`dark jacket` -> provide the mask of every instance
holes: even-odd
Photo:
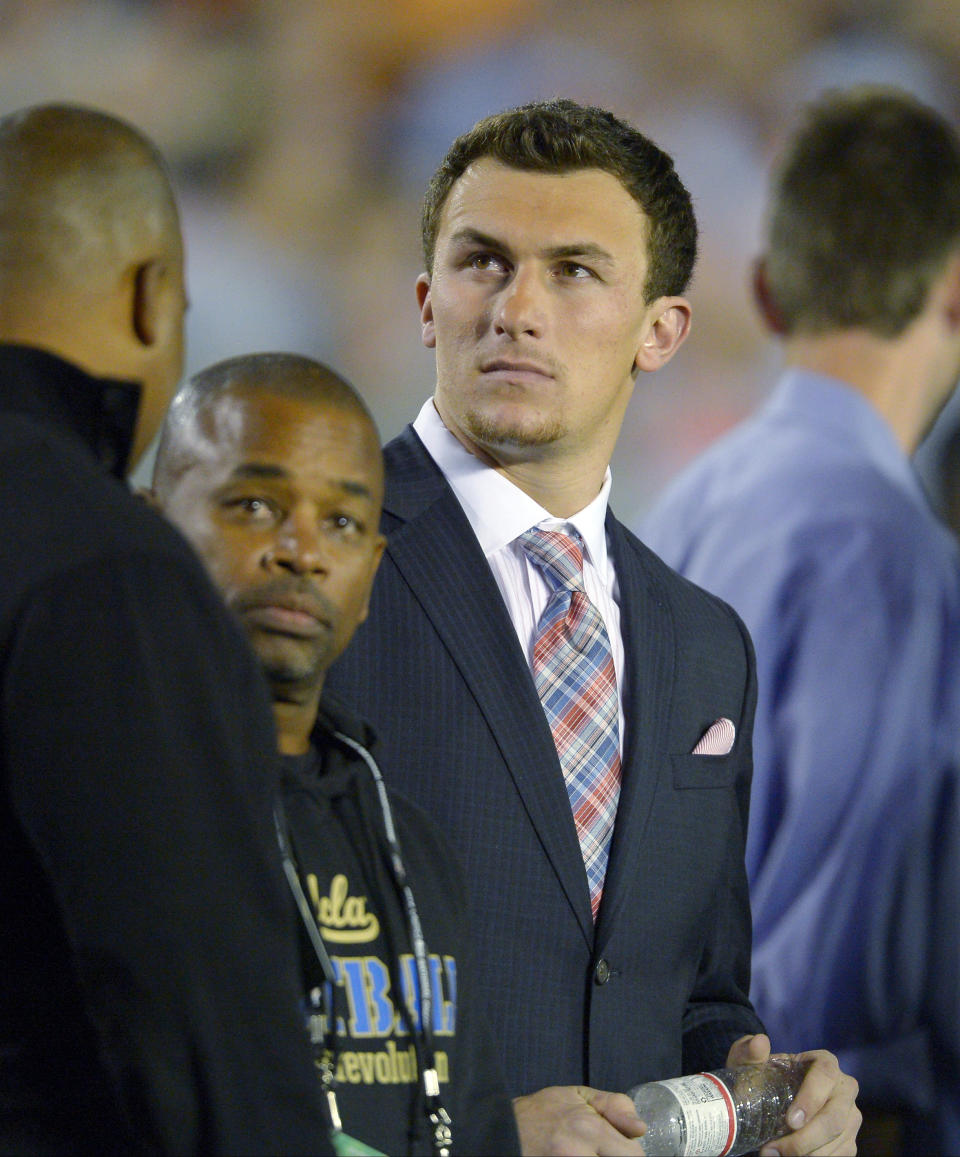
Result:
[[[325,1144],[308,1043],[299,1014],[295,924],[279,863],[270,807],[277,780],[272,717],[257,663],[185,541],[122,484],[138,397],[135,385],[93,380],[74,367],[38,350],[0,345],[0,879],[0,1151],[308,1152]]]
[[[370,749],[374,737],[368,728],[330,700],[322,701],[309,757],[286,758],[283,794],[293,848],[305,892],[342,987],[338,989],[337,1098],[345,1132],[391,1155],[431,1153],[417,1053],[423,1038],[405,1008],[418,1006],[416,972],[403,898],[391,868],[386,827],[373,776],[362,755],[348,745],[343,735]],[[390,810],[403,863],[426,941],[432,997],[431,1033],[443,1103],[453,1120],[453,1153],[470,1154],[519,1153],[515,1122],[477,1001],[467,930],[465,887],[450,847],[435,824],[418,808],[391,791]],[[308,988],[320,982],[316,961],[307,953]],[[322,1036],[319,1015],[313,1027]]]
[[[757,689],[752,647],[744,626],[728,606],[676,575],[608,513],[607,540],[617,575],[626,661],[623,781],[601,909],[594,927],[581,852],[555,747],[529,668],[499,589],[456,496],[410,428],[386,448],[387,485],[382,526],[389,544],[375,584],[369,617],[328,675],[327,688],[369,718],[381,744],[389,782],[438,819],[463,858],[469,880],[479,983],[511,1096],[554,1084],[582,1084],[622,1091],[637,1083],[720,1066],[733,1039],[762,1028],[748,1000],[751,932],[744,854],[751,773],[751,736]],[[738,738],[729,756],[695,756],[691,752],[706,729],[721,716],[734,721]]]

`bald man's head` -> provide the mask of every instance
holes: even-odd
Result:
[[[43,105],[13,113],[0,120],[0,284],[5,292],[89,293],[115,276],[117,267],[161,244],[175,252],[180,245],[177,209],[162,159],[152,144],[133,127],[105,113],[77,106]]]
[[[95,375],[132,380],[143,386],[140,427],[134,442],[135,453],[143,450],[153,434],[182,371],[184,293],[182,240],[175,197],[163,160],[149,140],[131,125],[106,113],[75,105],[51,104],[24,109],[0,119],[0,340],[45,348]]]
[[[212,445],[236,432],[219,429],[234,410],[217,405],[226,398],[264,394],[290,398],[322,410],[335,409],[351,415],[364,432],[378,496],[382,491],[382,459],[376,425],[359,393],[344,379],[327,366],[303,355],[281,352],[266,352],[242,355],[223,360],[200,371],[181,387],[167,412],[154,465],[153,488],[161,499],[181,474],[207,455]]]

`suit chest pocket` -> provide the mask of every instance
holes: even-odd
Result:
[[[733,787],[736,781],[739,759],[733,752],[727,755],[671,755],[672,784],[675,789],[717,789]]]

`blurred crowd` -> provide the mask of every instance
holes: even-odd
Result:
[[[762,332],[750,298],[750,273],[759,233],[768,164],[799,103],[824,87],[868,80],[898,83],[955,120],[960,116],[960,6],[953,0],[204,0],[0,0],[0,114],[33,102],[66,99],[92,104],[130,119],[158,143],[171,163],[182,203],[188,250],[188,373],[229,354],[281,348],[320,358],[355,382],[370,405],[385,440],[398,432],[432,390],[432,355],[421,347],[413,286],[420,269],[418,206],[425,183],[452,138],[484,114],[532,99],[560,95],[605,106],[635,123],[670,153],[697,203],[702,251],[693,287],[694,335],[671,365],[639,386],[613,461],[613,504],[622,520],[634,527],[664,485],[696,452],[758,404],[773,382],[776,354]],[[948,411],[919,460],[932,463],[954,413]]]

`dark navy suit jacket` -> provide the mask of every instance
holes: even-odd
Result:
[[[329,674],[326,689],[361,711],[379,734],[385,778],[436,817],[460,852],[471,890],[471,924],[477,947],[478,977],[512,1096],[554,1084],[581,1084],[622,1091],[638,1082],[721,1065],[732,1040],[763,1028],[749,1004],[750,913],[743,858],[751,773],[751,734],[756,692],[753,652],[746,630],[730,607],[676,575],[609,514],[606,528],[619,583],[625,654],[625,745],[622,790],[601,910],[594,928],[581,853],[555,748],[524,654],[494,578],[459,502],[410,426],[386,448],[388,478],[383,523],[389,546],[376,581],[369,618]],[[738,740],[728,756],[691,756],[700,735],[721,715],[735,723]]]

